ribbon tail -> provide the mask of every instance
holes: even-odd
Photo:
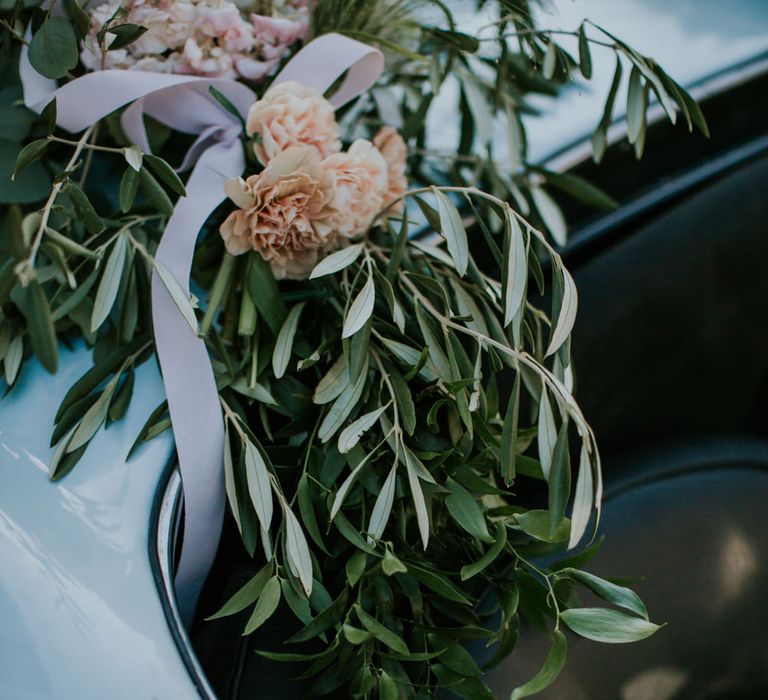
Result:
[[[217,388],[209,356],[204,341],[197,336],[186,321],[156,272],[152,279],[153,322],[157,355],[163,377],[177,450],[184,495],[184,540],[176,576],[176,590],[180,613],[186,624],[192,622],[199,595],[217,551],[225,508],[223,469],[224,426]],[[200,158],[189,179],[186,197],[180,199],[168,223],[155,258],[170,270],[186,294],[195,245],[199,232],[209,215],[224,199],[224,181],[241,174],[245,164],[240,142],[229,144],[218,144],[208,149]]]

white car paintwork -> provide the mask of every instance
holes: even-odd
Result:
[[[53,450],[48,446],[55,412],[68,387],[91,366],[90,355],[83,348],[62,354],[60,371],[54,377],[44,372],[35,360],[29,363],[16,387],[0,403],[0,685],[0,698],[7,700],[59,699],[64,700],[133,700],[199,697],[166,621],[150,563],[150,516],[157,486],[174,452],[170,431],[149,442],[132,461],[126,462],[127,452],[150,412],[163,400],[162,386],[154,360],[137,369],[134,398],[124,419],[99,432],[73,472],[55,484],[49,481],[46,469]]]

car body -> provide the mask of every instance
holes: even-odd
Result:
[[[768,71],[768,6],[760,0],[655,2],[561,2],[568,15],[557,20],[570,29],[584,15],[610,26],[645,53],[654,56],[701,99],[712,118],[713,141],[686,141],[686,136],[658,122],[649,133],[646,162],[637,165],[621,143],[621,119],[615,125],[602,171],[589,162],[588,132],[600,116],[603,75],[591,89],[575,90],[560,101],[538,103],[544,115],[530,125],[532,155],[554,169],[568,170],[594,178],[622,203],[617,211],[596,217],[575,205],[565,208],[574,229],[565,253],[576,274],[582,309],[574,342],[581,402],[603,445],[608,497],[603,531],[608,537],[598,573],[661,574],[648,590],[649,604],[687,594],[668,573],[685,561],[700,582],[713,572],[707,561],[720,562],[719,591],[726,601],[715,616],[702,595],[687,609],[681,626],[644,657],[643,647],[600,656],[587,641],[573,647],[575,661],[549,697],[673,698],[721,647],[705,644],[686,666],[667,646],[690,643],[691,632],[712,634],[736,608],[749,649],[765,649],[764,621],[743,616],[758,594],[744,583],[734,589],[729,571],[742,581],[765,578],[765,495],[766,427],[754,418],[755,400],[768,389],[764,348],[767,246],[755,227],[767,218],[765,186],[768,181],[768,121],[749,111],[750,105],[766,114]],[[134,398],[125,419],[100,432],[74,472],[55,484],[48,481],[49,435],[57,407],[69,386],[90,366],[89,351],[81,344],[62,356],[60,372],[50,377],[33,361],[0,407],[0,695],[10,699],[249,697],[288,697],[286,671],[248,657],[248,669],[235,671],[226,655],[248,651],[229,627],[195,625],[193,645],[176,612],[172,584],[173,556],[180,492],[171,433],[161,433],[128,462],[127,454],[146,417],[162,398],[162,382],[153,361],[137,371]],[[533,636],[490,679],[500,695],[537,668],[539,648]],[[647,543],[647,562],[627,562],[622,556],[625,542]],[[626,684],[649,669],[656,673],[636,690]],[[710,623],[691,628],[686,622],[710,611]],[[207,592],[206,605],[225,595],[225,586]],[[616,671],[596,677],[592,662]],[[660,501],[679,515],[665,520]],[[659,686],[668,694],[642,695]],[[698,545],[683,557],[692,537]],[[717,539],[728,527],[735,536]],[[661,614],[676,612],[672,601]]]

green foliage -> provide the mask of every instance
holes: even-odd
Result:
[[[340,114],[345,136],[385,124],[398,125],[410,145],[409,176],[425,186],[408,196],[407,206],[386,212],[366,236],[322,260],[305,283],[277,282],[259,254],[237,258],[225,253],[217,235],[205,236],[196,250],[195,288],[203,291],[203,309],[153,256],[176,197],[185,195],[184,182],[167,162],[179,162],[178,142],[160,124],[148,122],[154,156],[130,146],[119,128],[119,114],[75,137],[55,131],[55,102],[38,117],[22,106],[14,70],[4,72],[0,89],[0,204],[4,206],[0,266],[0,363],[10,390],[32,355],[49,371],[57,370],[58,341],[81,337],[93,348],[94,366],[70,388],[56,415],[49,476],[62,479],[77,463],[97,431],[124,416],[133,394],[136,367],[153,354],[149,311],[150,281],[155,272],[190,325],[209,345],[225,412],[225,484],[229,508],[254,565],[252,578],[212,618],[248,611],[244,634],[258,630],[284,604],[302,626],[271,659],[307,663],[318,694],[389,698],[433,696],[441,687],[470,698],[491,697],[481,673],[513,652],[522,614],[549,627],[553,644],[538,674],[513,692],[513,699],[533,695],[553,682],[566,660],[565,627],[587,638],[610,643],[639,640],[656,630],[639,598],[628,589],[580,570],[578,557],[548,569],[536,564],[540,555],[578,546],[599,506],[600,459],[592,432],[571,393],[570,335],[578,305],[576,287],[552,244],[566,244],[568,225],[557,200],[561,194],[600,209],[617,203],[588,181],[531,165],[527,155],[528,95],[556,96],[565,85],[591,78],[596,66],[590,47],[601,41],[615,54],[615,75],[592,139],[594,160],[604,157],[616,104],[627,104],[627,136],[639,158],[644,151],[650,101],[706,134],[707,124],[697,104],[651,59],[587,20],[571,33],[535,27],[526,0],[494,0],[496,20],[480,37],[466,35],[443,3],[420,1],[321,0],[312,16],[313,34],[336,30],[383,48],[388,69],[376,88]],[[87,15],[75,1],[65,0],[66,17],[36,14],[29,53],[33,67],[47,77],[62,79],[77,69],[78,43],[89,30]],[[439,94],[452,86],[460,135],[448,152],[432,150],[426,123]],[[122,48],[143,34],[119,8],[96,38],[104,51]],[[130,453],[171,426],[165,402],[148,417]],[[579,607],[573,591],[580,586],[619,609]],[[463,644],[483,638],[490,656],[482,670]],[[0,11],[21,27],[32,15],[5,3]],[[527,486],[547,488],[546,509],[524,497]],[[432,241],[412,240],[419,221],[435,232]],[[572,56],[560,39],[569,33],[578,51]],[[318,645],[316,654],[296,652],[305,641]],[[235,109],[218,91],[210,91],[226,110]],[[551,313],[541,305],[549,285]],[[8,32],[2,50],[18,40]],[[630,75],[624,97],[621,75]]]
[[[75,31],[69,21],[62,17],[49,16],[42,24],[33,35],[29,45],[29,61],[36,70],[47,78],[57,79],[62,78],[77,65],[79,53]]]

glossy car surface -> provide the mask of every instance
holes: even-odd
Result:
[[[714,136],[708,144],[660,126],[649,134],[648,159],[637,166],[620,144],[609,151],[601,171],[587,163],[584,136],[599,117],[601,90],[574,92],[535,122],[534,157],[561,154],[550,163],[593,177],[623,202],[619,211],[596,218],[572,204],[565,209],[576,226],[568,252],[581,293],[581,312],[575,343],[580,398],[603,446],[609,488],[603,531],[607,536],[597,573],[647,577],[649,583],[639,585],[655,618],[672,624],[642,646],[605,651],[585,641],[572,645],[574,664],[549,697],[647,699],[763,697],[768,686],[754,669],[766,668],[762,595],[765,578],[766,427],[759,417],[768,382],[765,359],[766,240],[767,125],[765,53],[768,49],[768,4],[761,0],[655,2],[560,2],[569,14],[560,23],[570,29],[586,14],[611,27],[705,96]],[[162,386],[153,362],[138,371],[133,403],[125,419],[100,433],[75,471],[54,485],[47,480],[52,418],[67,388],[90,365],[87,351],[81,346],[63,357],[59,373],[51,378],[33,362],[0,406],[0,698],[183,698],[214,696],[174,612],[170,580],[178,480],[172,476],[173,443],[168,432],[153,440],[129,463],[126,454],[147,415],[162,398]],[[290,697],[285,667],[255,666],[255,655],[238,643],[237,620],[228,630],[198,624],[195,636],[199,656],[221,697]],[[492,676],[500,696],[540,664],[540,649],[531,633],[514,658]],[[644,551],[641,561],[626,561],[623,551]],[[219,565],[229,562],[226,538]],[[212,607],[223,589],[208,592]]]

